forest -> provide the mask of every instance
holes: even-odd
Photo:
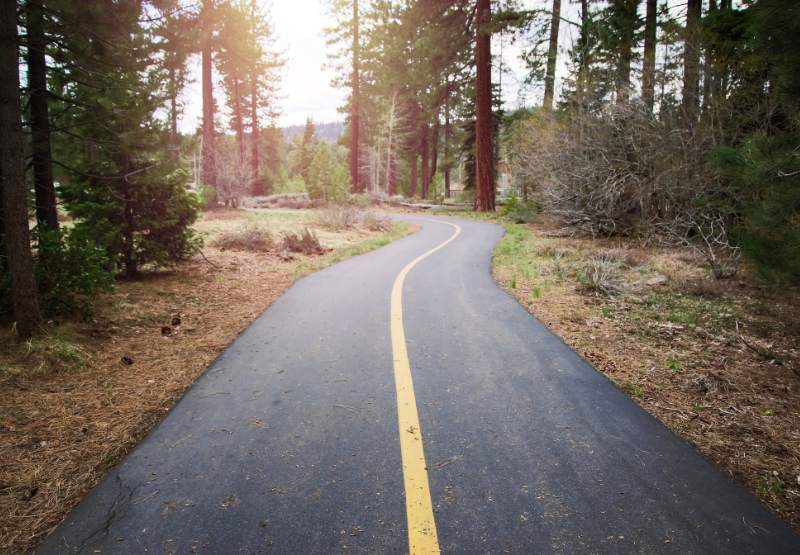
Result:
[[[166,266],[194,254],[201,244],[190,228],[200,208],[219,205],[238,206],[241,196],[307,190],[310,166],[326,180],[310,185],[312,196],[343,200],[348,192],[437,200],[450,197],[454,167],[463,170],[462,197],[478,211],[495,211],[498,163],[512,176],[513,210],[524,215],[546,210],[574,228],[594,234],[648,236],[661,243],[690,246],[702,252],[718,277],[734,275],[743,255],[764,278],[794,284],[799,278],[798,99],[800,95],[797,66],[798,6],[790,0],[665,2],[628,0],[562,6],[560,0],[533,9],[518,2],[456,2],[330,1],[327,6],[336,23],[327,32],[331,63],[337,70],[336,85],[348,91],[345,127],[336,144],[317,141],[311,121],[287,142],[276,125],[282,56],[274,47],[268,18],[257,2],[208,0],[196,5],[175,0],[116,4],[30,1],[4,3],[3,82],[3,234],[0,243],[0,306],[4,315],[14,313],[20,337],[31,337],[45,314],[78,307],[85,298],[111,285],[116,274],[135,276],[145,267]],[[539,105],[508,110],[501,103],[502,68],[492,68],[492,46],[500,40],[518,45],[527,70],[526,85],[542,93]],[[181,97],[192,63],[201,65],[203,118],[196,135],[180,134]],[[561,39],[567,26],[573,39],[568,45]],[[70,218],[76,225],[58,225],[61,216]]]
[[[136,445],[226,348],[301,277],[420,231],[423,219],[459,229],[448,241],[498,232],[492,252],[476,239],[462,257],[486,248],[495,283],[637,403],[737,479],[794,528],[800,529],[797,425],[800,240],[800,2],[782,0],[318,0],[326,18],[325,63],[342,98],[341,120],[283,124],[285,70],[292,62],[280,48],[269,2],[255,0],[0,0],[0,398],[0,531],[0,552],[31,549]],[[447,293],[473,294],[442,266],[434,282]],[[374,279],[391,266],[378,263],[360,277]],[[432,467],[451,470],[463,460],[459,454]],[[248,427],[268,431],[271,425],[249,415]],[[284,327],[314,324],[304,313]],[[449,316],[445,307],[418,329]],[[203,113],[187,130],[193,105]],[[326,344],[335,363],[341,344]],[[336,402],[349,417],[359,410]]]
[[[627,0],[605,2],[581,1],[576,7],[556,1],[532,10],[513,2],[382,2],[337,4],[341,24],[330,36],[342,68],[342,83],[351,86],[349,121],[358,123],[358,133],[350,132],[351,152],[358,151],[358,173],[351,169],[355,187],[424,198],[449,197],[452,169],[463,161],[467,170],[465,187],[476,211],[494,210],[498,161],[510,168],[516,212],[546,211],[561,218],[564,224],[595,235],[645,236],[665,244],[692,246],[702,252],[719,278],[734,274],[743,254],[764,278],[797,284],[800,246],[797,223],[800,195],[798,163],[798,110],[800,99],[797,57],[800,7],[793,1],[765,0],[744,3],[690,0],[686,3]],[[519,45],[527,70],[526,83],[542,93],[540,105],[511,110],[502,109],[499,89],[503,68],[492,68],[491,46],[501,40]],[[564,26],[574,40],[565,46]],[[573,20],[561,13],[577,13]]]

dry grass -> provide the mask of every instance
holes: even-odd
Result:
[[[363,209],[350,204],[331,204],[319,210],[316,224],[326,229],[337,230],[363,229],[367,231],[386,231],[391,227],[390,223],[385,219],[377,215],[371,209]]]
[[[101,298],[91,322],[65,322],[53,326],[51,333],[28,344],[17,345],[9,329],[0,330],[0,493],[0,553],[29,551],[162,417],[216,356],[301,274],[375,247],[408,232],[408,228],[393,228],[392,233],[327,234],[320,247],[332,251],[324,256],[299,255],[290,259],[259,249],[223,250],[213,245],[227,232],[256,224],[273,235],[302,230],[316,215],[300,212],[290,218],[282,214],[254,214],[230,209],[207,213],[197,227],[210,237],[204,256],[183,263],[173,272],[148,275],[140,280],[119,282],[116,291]]]
[[[211,244],[215,247],[224,250],[252,251],[257,252],[268,252],[274,249],[274,242],[272,236],[268,231],[250,223],[243,225],[237,229],[226,231],[215,237]]]
[[[321,244],[315,233],[306,227],[302,232],[284,234],[282,242],[284,248],[290,252],[295,253],[299,253],[309,255],[321,255],[328,251]]]
[[[348,204],[331,204],[319,211],[317,223],[323,227],[334,230],[351,229],[355,227],[361,222],[363,215],[363,211],[356,206]]]
[[[495,252],[495,277],[527,308],[636,401],[741,482],[796,529],[800,530],[800,374],[799,325],[800,295],[796,290],[771,291],[743,277],[739,280],[719,280],[712,278],[702,259],[684,250],[646,248],[632,241],[553,236],[553,225],[509,226],[509,232]],[[581,279],[584,269],[599,255],[614,260],[624,293],[613,297],[586,295]]]

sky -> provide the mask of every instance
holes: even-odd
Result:
[[[345,119],[336,109],[344,103],[347,91],[331,87],[333,71],[326,68],[327,58],[324,29],[332,24],[325,0],[259,0],[270,15],[276,39],[275,47],[282,53],[286,61],[282,74],[281,89],[279,126],[303,124],[308,116],[316,122],[330,122]],[[541,89],[533,89],[521,94],[521,83],[524,73],[519,57],[519,46],[512,44],[507,37],[501,41],[495,37],[492,54],[498,55],[502,52],[503,65],[507,70],[502,77],[503,95],[506,108],[512,109],[538,100],[541,96]],[[190,72],[191,80],[183,94],[184,112],[180,122],[182,132],[192,133],[199,123],[202,113],[199,56],[189,62],[192,68]],[[563,23],[560,32],[562,48],[566,48],[571,38],[569,25]],[[532,7],[541,4],[544,0],[528,0],[522,3]],[[221,87],[215,87],[215,95],[218,103],[222,104]],[[563,17],[569,17],[570,7],[564,6]],[[559,63],[559,72],[566,70],[565,66]],[[498,81],[497,71],[493,80]]]

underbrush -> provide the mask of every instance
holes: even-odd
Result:
[[[384,219],[379,217],[372,211],[363,207],[351,204],[331,203],[319,210],[315,223],[321,227],[336,231],[353,229],[359,227],[363,228],[369,231],[387,231],[390,227],[388,222]]]
[[[363,212],[359,207],[348,204],[330,204],[319,210],[316,220],[317,224],[328,229],[337,230],[344,230],[352,228],[359,224],[362,218]]]
[[[707,271],[704,260],[688,249],[646,246],[636,240],[561,236],[555,222],[528,225],[506,224],[507,233],[494,250],[493,269],[496,280],[524,306],[639,404],[731,474],[792,525],[800,528],[800,444],[796,430],[800,429],[800,356],[796,343],[796,315],[800,308],[800,291],[788,288],[779,294],[742,276],[737,280],[718,280]]]
[[[323,247],[315,233],[306,227],[302,232],[294,233],[291,232],[284,234],[282,241],[283,248],[290,252],[311,255],[320,255],[326,253],[328,249]]]
[[[11,335],[0,340],[10,355],[16,353],[16,363],[10,363],[1,368],[0,372],[12,376],[23,376],[27,379],[32,378],[40,378],[67,371],[83,368],[92,359],[86,347],[66,334],[54,328],[47,330],[38,336],[19,344]]]
[[[275,245],[272,235],[269,231],[251,223],[252,224],[246,224],[237,229],[225,231],[217,235],[211,243],[211,245],[218,248],[239,251],[266,252],[272,251]]]

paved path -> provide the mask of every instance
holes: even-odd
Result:
[[[485,223],[427,218],[419,233],[301,280],[267,310],[205,373],[155,430],[51,534],[37,553],[389,553],[407,553],[410,540],[419,553],[437,546],[445,553],[770,553],[800,553],[800,540],[750,495],[626,397],[495,285],[490,275],[490,255],[502,229]],[[390,323],[390,293],[404,267],[408,272],[400,289],[405,336],[401,345]],[[402,346],[406,350],[413,379],[412,392],[404,389]],[[426,530],[425,494],[435,526]],[[428,252],[456,234],[454,222],[461,234],[435,253]],[[424,463],[415,458],[414,442],[424,447]],[[404,487],[413,487],[407,508]],[[407,264],[427,252],[412,268]]]

